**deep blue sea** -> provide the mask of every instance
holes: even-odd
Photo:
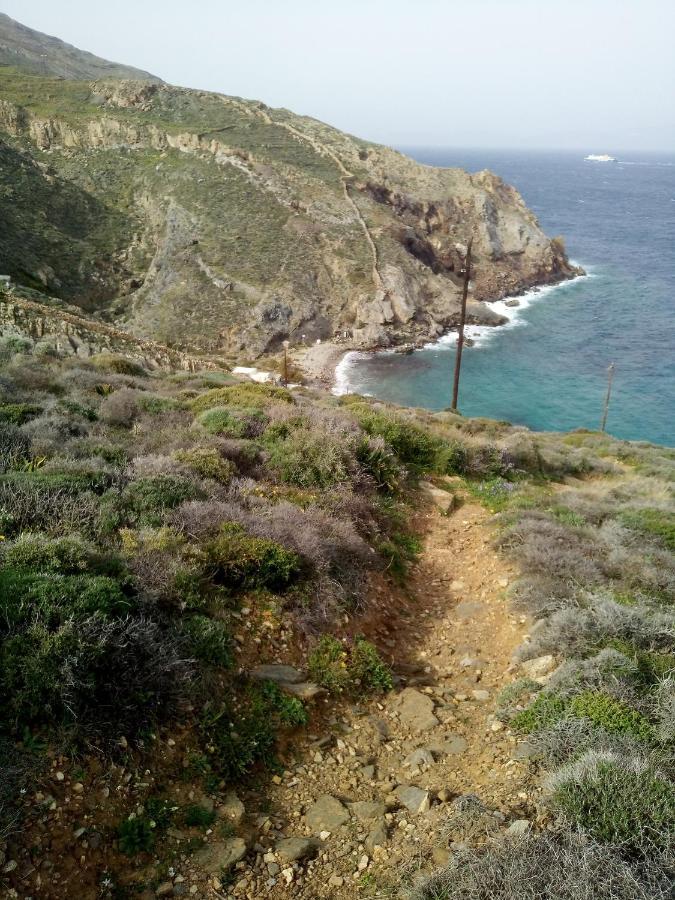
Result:
[[[602,412],[608,364],[616,364],[607,431],[618,437],[675,445],[675,156],[616,153],[618,164],[585,162],[581,153],[452,150],[400,148],[421,162],[441,166],[458,166],[473,172],[488,168],[516,186],[548,235],[563,235],[570,258],[587,270],[589,276],[526,296],[509,326],[479,331],[474,347],[464,349],[459,407],[465,415],[503,419],[539,430],[567,430],[580,427],[598,429]],[[339,369],[339,383],[345,388],[400,404],[439,410],[449,406],[456,340],[450,339],[408,356],[386,353],[372,355],[352,354]]]

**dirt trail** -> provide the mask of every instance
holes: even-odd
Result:
[[[393,658],[401,661],[397,688],[386,697],[356,705],[343,704],[314,742],[296,748],[295,760],[269,790],[268,840],[261,839],[259,858],[252,869],[247,866],[220,896],[313,899],[319,898],[394,897],[410,872],[442,863],[449,855],[440,838],[451,800],[462,794],[475,794],[496,813],[500,827],[532,816],[528,767],[517,761],[516,741],[494,717],[495,698],[502,687],[514,679],[511,655],[524,636],[526,624],[509,614],[505,592],[516,571],[491,546],[493,531],[489,513],[471,501],[446,517],[435,509],[418,516],[426,532],[423,552],[410,578],[410,599],[396,611],[395,625],[380,622],[380,637]],[[284,837],[319,839],[317,857],[300,841],[282,853]],[[298,860],[287,859],[299,851]]]

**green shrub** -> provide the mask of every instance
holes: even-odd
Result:
[[[606,694],[598,692],[586,691],[574,697],[570,703],[570,713],[575,716],[589,719],[593,724],[609,733],[632,734],[642,740],[648,741],[653,739],[654,732],[650,724],[641,714]]]
[[[95,613],[108,617],[118,617],[127,613],[134,607],[134,601],[127,596],[116,581],[106,576],[42,574],[7,567],[0,570],[0,629],[12,629],[34,618],[52,628],[71,620],[81,620]]]
[[[73,415],[78,416],[92,422],[97,421],[98,417],[97,411],[90,407],[69,399],[65,399],[60,402],[63,408]]]
[[[629,853],[651,853],[655,850],[668,851],[672,849],[675,838],[675,788],[671,781],[646,763],[609,754],[590,752],[553,776],[551,802],[553,807],[598,841],[620,844]]]
[[[382,661],[375,647],[363,638],[358,636],[351,645],[345,645],[336,638],[327,634],[323,635],[308,657],[308,668],[312,679],[332,693],[353,692],[381,692],[391,690],[393,682],[390,670]]]
[[[568,710],[568,704],[566,700],[558,695],[547,691],[542,691],[528,708],[516,714],[511,722],[511,726],[516,732],[528,733],[549,728],[566,715]]]
[[[194,483],[186,478],[174,475],[154,475],[140,478],[130,482],[122,492],[110,492],[103,496],[101,503],[101,528],[105,533],[125,526],[161,526],[166,513],[188,500],[196,499],[204,495]]]
[[[405,472],[390,446],[381,438],[368,437],[360,441],[356,449],[356,457],[365,472],[371,476],[379,489],[392,493],[397,492]]]
[[[483,481],[466,481],[466,487],[475,498],[490,511],[495,513],[504,510],[508,505],[517,489],[517,485],[501,477],[494,477]]]
[[[306,488],[326,488],[350,480],[350,474],[357,467],[350,447],[344,436],[337,436],[324,433],[307,428],[297,428],[283,437],[277,434],[266,433],[264,442],[268,453],[268,465],[280,481]]]
[[[183,463],[197,473],[200,477],[212,479],[223,484],[228,484],[236,470],[235,465],[229,460],[224,459],[220,454],[217,449],[208,447],[198,447],[185,450],[178,450],[173,454],[175,459]]]
[[[244,438],[256,436],[263,430],[266,419],[261,410],[252,409],[232,409],[224,407],[214,407],[206,410],[198,415],[197,421],[208,433],[236,438]]]
[[[307,724],[308,716],[304,705],[299,698],[285,694],[276,683],[269,681],[263,681],[258,688],[260,695],[270,706],[282,726],[297,727]]]
[[[150,823],[145,817],[137,817],[125,820],[118,826],[118,839],[120,851],[126,855],[130,856],[134,856],[140,853],[150,852],[154,845],[154,834]]]
[[[0,423],[6,423],[16,425],[20,425],[39,415],[42,411],[41,407],[34,404],[26,403],[2,403],[0,406]]]
[[[271,385],[243,382],[226,387],[215,388],[197,397],[191,404],[192,409],[197,413],[219,406],[231,406],[264,408],[275,402],[294,403],[292,395],[288,390]]]
[[[33,569],[37,573],[47,573],[74,574],[86,571],[90,564],[93,554],[92,547],[75,534],[53,538],[37,533],[24,532],[14,543],[4,546],[2,554],[2,560],[5,566],[26,569]]]
[[[165,797],[149,797],[144,804],[144,810],[150,825],[157,832],[163,831],[170,826],[179,807],[173,805],[169,799]]]
[[[174,399],[157,395],[143,393],[138,396],[138,405],[140,409],[152,415],[159,415],[166,412],[182,408],[181,403]]]
[[[110,353],[101,353],[90,356],[89,363],[98,370],[123,375],[139,377],[148,376],[146,370],[137,362],[123,356]]]
[[[355,415],[361,426],[368,435],[382,437],[392,448],[400,460],[413,471],[420,473],[427,472],[447,473],[454,470],[453,465],[461,465],[462,453],[460,448],[450,444],[421,426],[392,412],[380,412],[364,404],[350,404],[350,411]]]
[[[231,636],[226,626],[221,622],[203,615],[195,615],[185,621],[183,629],[188,639],[190,652],[196,659],[209,664],[229,668],[233,663],[233,656]]]
[[[671,511],[653,508],[646,508],[642,509],[630,509],[620,513],[619,520],[629,528],[644,534],[656,536],[670,551],[675,551],[675,513]]]
[[[215,811],[207,809],[199,805],[195,804],[187,807],[183,812],[183,818],[184,824],[188,827],[196,827],[204,830],[210,827],[215,820],[216,816]]]
[[[404,582],[411,564],[415,562],[422,550],[422,543],[416,536],[403,532],[393,531],[388,538],[376,541],[375,548],[385,561],[387,571],[400,583]]]
[[[297,554],[282,547],[274,541],[248,535],[242,527],[232,522],[221,526],[219,536],[206,543],[204,548],[208,567],[211,575],[217,583],[229,588],[255,588],[284,589],[301,571],[300,559]]]
[[[647,650],[636,647],[627,641],[618,639],[612,639],[604,645],[616,650],[632,661],[636,665],[638,679],[642,687],[650,688],[656,685],[664,678],[675,673],[675,653],[661,652],[654,650]]]

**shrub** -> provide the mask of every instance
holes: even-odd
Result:
[[[267,464],[280,481],[307,488],[325,488],[348,480],[356,467],[349,444],[345,442],[344,436],[331,435],[306,428],[300,428],[283,437],[266,435],[265,442],[268,457]]]
[[[381,437],[394,451],[400,460],[413,471],[420,473],[433,471],[443,473],[451,471],[452,464],[458,462],[460,454],[455,455],[451,446],[422,427],[390,411],[379,411],[367,405],[358,403],[350,405],[350,410],[356,417],[361,426],[368,435]]]
[[[292,394],[286,389],[270,385],[242,382],[231,386],[212,389],[201,395],[191,403],[192,409],[197,413],[219,406],[231,406],[264,408],[274,402],[294,403]]]
[[[3,424],[0,428],[0,473],[17,466],[23,461],[29,458],[31,446],[29,436],[20,431],[18,427],[6,424]]]
[[[163,413],[181,408],[181,404],[174,399],[146,393],[138,394],[138,405],[140,409],[152,415],[159,415]]]
[[[221,526],[219,535],[204,545],[208,569],[218,584],[231,588],[258,588],[283,589],[300,573],[300,562],[297,554],[282,547],[273,541],[248,535],[241,526],[234,523],[228,523]]]
[[[174,458],[196,472],[200,477],[212,479],[226,485],[236,471],[236,466],[230,461],[223,458],[216,448],[209,447],[199,447],[191,449],[175,451]]]
[[[123,388],[106,396],[100,405],[99,416],[101,421],[110,426],[122,428],[130,428],[139,415],[140,409],[138,398],[138,392],[127,388]]]
[[[398,461],[393,451],[381,437],[368,437],[359,442],[356,449],[356,457],[365,472],[372,477],[376,485],[380,489],[393,493],[397,491],[406,472]]]
[[[96,370],[123,375],[141,377],[148,376],[146,370],[137,362],[129,358],[123,356],[110,353],[100,353],[91,356],[88,361]]]
[[[231,634],[223,622],[201,615],[196,615],[187,619],[183,625],[183,633],[187,636],[189,653],[200,661],[211,665],[229,668],[233,665],[233,655]]]
[[[638,712],[631,709],[624,704],[605,694],[599,692],[585,691],[571,700],[570,711],[574,716],[587,718],[594,724],[609,733],[629,733],[642,740],[649,741],[653,739],[654,733],[650,723]]]
[[[556,694],[546,691],[542,691],[528,708],[516,714],[511,722],[511,727],[518,732],[528,733],[549,728],[565,716],[568,710],[568,705],[566,700]]]
[[[675,838],[675,786],[645,761],[638,758],[628,759],[609,753],[590,751],[577,761],[565,767],[550,778],[551,804],[578,828],[600,841],[618,844],[630,853],[649,854],[655,851],[671,851]]]
[[[118,839],[120,851],[126,855],[131,856],[151,851],[154,845],[154,834],[150,822],[144,817],[135,817],[124,820],[118,827]]]
[[[416,536],[394,530],[389,537],[375,542],[376,549],[385,561],[386,569],[399,583],[403,583],[407,575],[410,565],[415,562],[422,549],[422,543]]]
[[[222,435],[235,438],[250,438],[257,437],[264,431],[266,420],[262,412],[254,409],[231,409],[224,407],[213,407],[203,412],[198,416],[197,421],[209,434]]]
[[[196,827],[204,830],[210,827],[215,820],[216,816],[215,812],[197,804],[187,806],[183,813],[183,818],[184,824],[188,827]]]
[[[73,534],[62,537],[50,538],[44,535],[25,532],[13,543],[4,546],[2,554],[2,560],[6,566],[35,570],[39,573],[48,572],[64,574],[72,574],[85,571],[91,563],[94,549],[84,541],[79,535]]]
[[[0,480],[0,521],[3,525],[5,535],[14,534],[24,531],[41,531],[60,534],[70,531],[91,532],[99,514],[99,497],[88,491],[80,493],[72,491],[72,482],[69,486],[62,481],[21,477],[10,480]]]
[[[630,509],[620,513],[620,519],[627,527],[644,534],[657,537],[668,549],[675,552],[675,515],[672,511],[653,508],[645,508],[641,509]]]
[[[34,404],[26,403],[0,403],[0,424],[5,423],[19,426],[40,414],[43,408]]]
[[[308,657],[308,668],[313,680],[333,693],[362,691],[368,693],[389,691],[393,686],[391,671],[383,662],[374,646],[358,635],[351,645],[344,645],[333,636],[327,634],[322,636]]]
[[[156,527],[162,525],[166,513],[186,501],[200,496],[201,492],[193,482],[186,478],[175,475],[158,475],[139,478],[131,482],[120,492],[114,491],[108,492],[101,500],[101,529],[106,532],[122,527],[144,525]]]
[[[529,835],[492,842],[478,850],[463,846],[456,847],[447,868],[431,877],[412,893],[411,900],[668,900],[672,895],[669,875],[657,866],[627,861],[622,855],[620,846],[599,844],[580,835],[564,830]]]

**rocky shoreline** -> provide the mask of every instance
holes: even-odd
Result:
[[[309,385],[333,390],[336,385],[336,372],[341,362],[348,353],[355,352],[373,355],[384,351],[405,354],[409,354],[422,349],[430,343],[455,330],[458,323],[454,320],[444,328],[439,325],[436,332],[418,336],[407,341],[366,347],[347,340],[331,340],[322,341],[310,346],[293,348],[293,362],[302,370]],[[545,288],[558,286],[574,279],[587,276],[582,267],[575,267],[575,273],[553,282],[542,282],[514,294],[479,302],[472,303],[472,312],[467,317],[467,325],[480,326],[499,327],[508,323],[509,319],[490,308],[489,304],[501,301],[510,308],[518,308],[521,304],[520,298],[531,292],[538,292]],[[481,315],[480,307],[484,307],[485,315]],[[467,338],[466,345],[470,346],[472,342]]]

